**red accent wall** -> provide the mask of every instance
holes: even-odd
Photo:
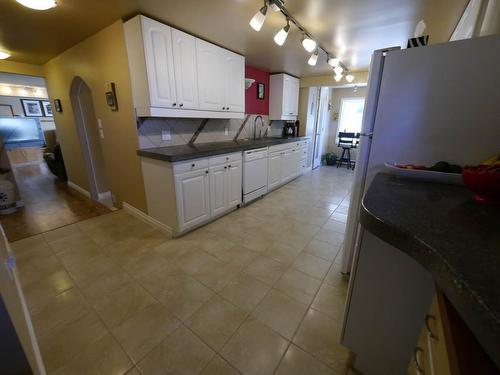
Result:
[[[250,78],[255,80],[251,87],[245,90],[245,114],[252,114],[269,115],[269,72],[258,69],[249,65],[245,65],[245,78]],[[265,94],[263,100],[257,98],[257,83],[264,83],[265,87]]]

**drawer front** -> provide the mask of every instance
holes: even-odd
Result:
[[[306,160],[307,158],[307,149],[302,148],[301,153],[301,160]]]
[[[242,160],[242,154],[241,152],[238,152],[234,153],[226,154],[210,157],[209,160],[209,165],[212,166],[218,165],[231,162],[238,161]]]
[[[201,169],[205,169],[208,168],[208,158],[201,158],[199,159],[195,159],[186,161],[178,162],[174,162],[173,164],[173,168],[174,174],[185,173],[185,172],[194,171]]]
[[[296,145],[296,143],[292,142],[288,143],[271,146],[269,148],[269,153],[271,153],[285,150],[289,149],[293,149]]]

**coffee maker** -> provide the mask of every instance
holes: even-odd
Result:
[[[294,122],[286,122],[283,128],[283,134],[282,134],[284,138],[298,137],[299,135],[299,130],[300,124],[298,120]]]

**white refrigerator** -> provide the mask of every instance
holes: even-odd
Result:
[[[363,195],[375,175],[383,169],[384,162],[391,162],[430,165],[442,160],[461,165],[475,165],[500,152],[500,36],[496,35],[402,50],[398,47],[373,52],[362,126],[362,131],[346,230],[343,255],[342,273],[350,273],[354,255],[359,245],[357,241],[363,229],[359,226],[359,213]]]

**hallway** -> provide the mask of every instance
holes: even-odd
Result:
[[[303,176],[254,203],[178,239],[168,239],[162,233],[121,210],[83,221],[13,243],[23,287],[31,312],[48,374],[76,374],[260,374],[346,374],[349,352],[338,343],[348,282],[339,274],[340,252],[343,239],[353,173],[344,169],[322,167]]]
[[[16,213],[0,216],[0,221],[10,242],[15,241],[44,232],[48,231],[83,220],[110,212],[108,208],[80,194],[52,175],[44,161],[13,165],[17,181],[25,206],[19,209]]]

